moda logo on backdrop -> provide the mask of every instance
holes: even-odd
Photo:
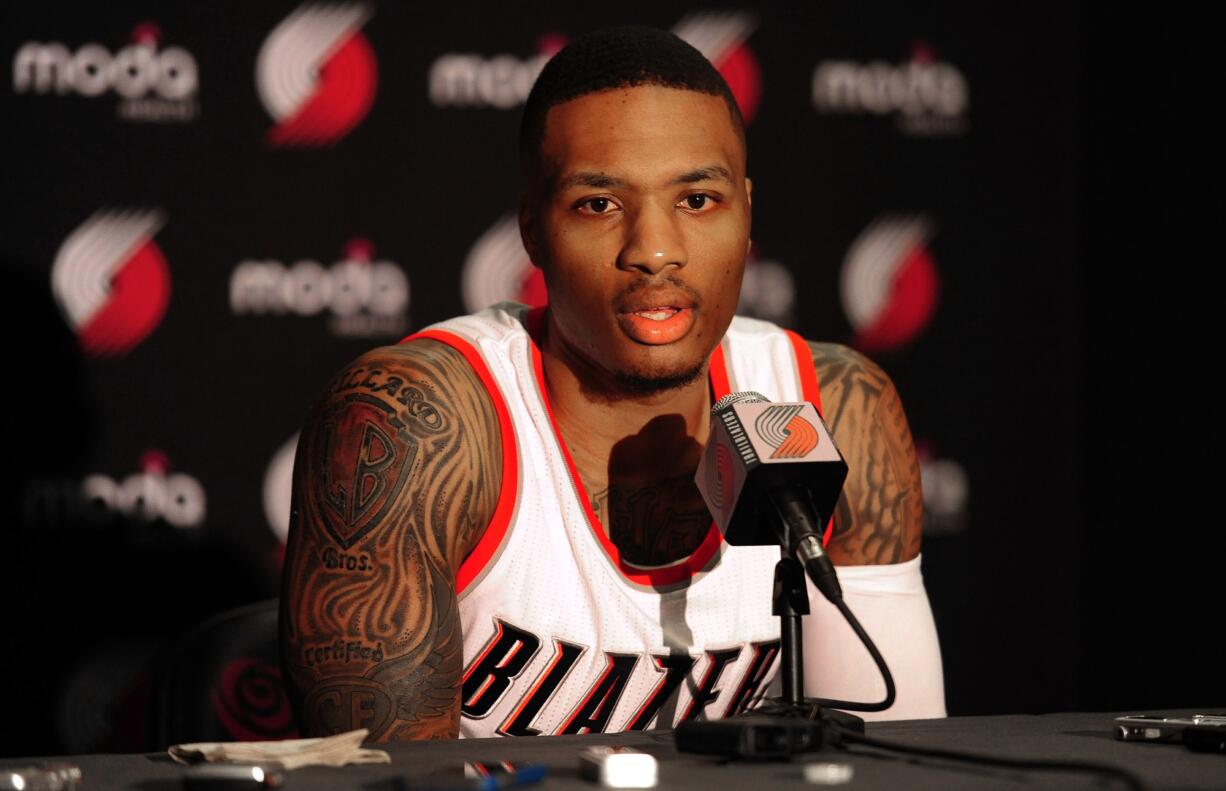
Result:
[[[939,288],[939,280],[934,260],[927,244],[933,233],[933,223],[923,215],[908,216],[884,216],[875,220],[854,240],[844,260],[841,275],[841,293],[844,310],[855,331],[852,345],[864,351],[892,350],[912,342],[928,324],[935,310]]]
[[[448,53],[435,60],[430,69],[428,83],[430,102],[436,106],[511,109],[524,103],[534,82],[548,59],[566,44],[566,36],[551,32],[538,39],[536,53],[525,57],[504,53],[487,57],[470,53]],[[703,53],[724,76],[747,122],[754,116],[761,97],[760,70],[756,59],[745,43],[758,24],[750,12],[695,12],[685,17],[673,28],[673,32]]]
[[[121,481],[102,474],[94,474],[86,477],[82,484],[82,492],[88,501],[96,506],[120,513],[130,518],[148,521],[161,520],[174,527],[186,529],[201,528],[205,523],[207,499],[204,488],[197,478],[184,472],[172,472],[169,460],[161,450],[152,449],[144,452],[139,461],[140,471],[127,476]]]
[[[13,59],[13,91],[18,94],[95,97],[113,93],[120,97],[115,113],[122,120],[140,122],[183,122],[195,119],[199,111],[197,96],[199,80],[197,63],[192,54],[182,47],[172,46],[161,50],[162,31],[156,23],[147,21],[136,25],[130,36],[130,43],[113,52],[101,43],[89,42],[72,51],[63,42],[27,42],[19,48]]]
[[[965,133],[968,125],[969,90],[966,78],[958,68],[940,59],[932,46],[923,40],[912,43],[910,60],[894,65],[881,60],[864,63],[847,60],[825,60],[816,65],[812,80],[812,100],[815,108],[822,113],[836,115],[893,115],[900,131],[911,136],[957,136]]]
[[[170,297],[170,276],[165,256],[153,238],[165,222],[164,214],[157,210],[103,210],[96,213],[69,235],[59,248],[51,270],[51,285],[54,296],[86,355],[95,358],[117,357],[129,352],[149,335],[163,319]]]
[[[256,65],[256,87],[263,105],[276,122],[265,138],[272,145],[280,147],[327,147],[341,140],[366,117],[374,101],[378,79],[378,70],[373,50],[361,30],[373,13],[366,4],[307,3],[299,7],[268,35],[258,55]]]
[[[250,259],[240,262],[232,273],[229,297],[231,309],[234,314],[315,316],[327,312],[329,316],[329,330],[339,337],[402,336],[409,327],[410,286],[408,278],[398,265],[388,260],[375,260],[375,249],[367,239],[357,237],[347,244],[340,260],[326,267],[315,259],[301,259],[288,266],[277,259]]]
[[[187,472],[174,470],[167,455],[159,449],[151,448],[141,454],[136,472],[117,477],[97,471],[80,479],[37,480],[26,490],[24,520],[28,527],[49,527],[105,525],[121,520],[142,523],[162,522],[174,528],[193,530],[204,526],[207,510],[207,496],[200,480]]]

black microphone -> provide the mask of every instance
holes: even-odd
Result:
[[[817,588],[832,602],[841,601],[842,592],[833,566],[820,540],[841,492],[848,469],[815,407],[809,402],[773,403],[757,392],[737,392],[721,398],[712,409],[710,437],[694,478],[709,510],[729,545],[780,545],[800,562]]]

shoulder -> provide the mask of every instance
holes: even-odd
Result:
[[[867,356],[847,346],[836,343],[806,341],[818,378],[824,407],[831,413],[838,412],[848,398],[877,400],[890,395],[898,397],[893,383],[887,374]],[[835,414],[826,415],[828,420],[833,419]]]
[[[360,395],[385,403],[412,424],[426,431],[443,429],[448,420],[438,407],[446,407],[451,416],[462,421],[493,412],[492,400],[480,378],[463,354],[445,343],[430,339],[417,339],[403,343],[375,348],[360,355],[334,377],[323,397],[321,406],[351,401]],[[480,428],[483,421],[477,419],[470,428]]]
[[[835,515],[834,534],[830,543],[831,558],[844,565],[864,565],[896,563],[911,559],[919,553],[922,527],[922,496],[918,462],[905,412],[895,385],[882,368],[861,353],[841,344],[807,342],[819,382],[825,421],[850,469]]]
[[[468,491],[472,525],[457,533],[451,519],[442,520],[434,527],[455,537],[448,559],[454,564],[467,553],[492,515],[501,483],[501,439],[498,418],[491,396],[465,356],[442,341],[419,339],[400,344],[376,348],[360,355],[335,376],[307,420],[300,449],[312,463],[309,468],[327,467],[314,475],[328,474],[338,481],[314,481],[315,485],[342,486],[341,479],[354,482],[354,505],[346,506],[349,519],[359,522],[357,510],[375,510],[376,492],[387,501]],[[305,468],[298,473],[310,478],[312,473]]]

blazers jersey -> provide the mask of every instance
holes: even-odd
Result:
[[[502,440],[502,483],[495,514],[481,539],[459,569],[456,582],[463,635],[462,737],[589,733],[672,727],[685,719],[724,717],[747,708],[762,695],[776,672],[780,647],[778,618],[772,614],[773,572],[781,551],[776,547],[731,547],[714,524],[692,556],[661,567],[639,567],[624,560],[601,527],[552,414],[537,341],[544,312],[504,302],[483,312],[438,323],[408,339],[429,338],[449,345],[465,357],[483,383],[497,411]],[[765,322],[737,317],[710,359],[710,385],[715,398],[740,390],[756,390],[773,401],[811,401],[820,407],[817,379],[808,349],[800,336]]]

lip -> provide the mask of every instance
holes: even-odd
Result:
[[[689,333],[695,322],[696,297],[677,285],[659,285],[652,287],[636,288],[625,294],[616,303],[616,315],[623,332],[633,340],[646,345],[664,345],[678,341]]]
[[[684,337],[694,325],[694,310],[690,307],[678,307],[655,305],[639,311],[619,312],[617,316],[620,326],[629,337],[637,342],[648,345],[663,345],[675,342]]]

